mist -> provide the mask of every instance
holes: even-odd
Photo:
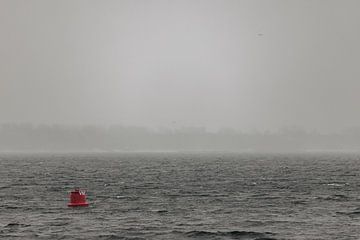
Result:
[[[275,132],[254,132],[250,134],[227,128],[212,133],[203,127],[186,127],[178,129],[163,128],[156,131],[142,127],[113,125],[109,127],[102,127],[91,125],[75,125],[71,126],[59,125],[40,125],[36,126],[28,124],[5,124],[0,127],[0,152],[126,152],[131,151],[154,152],[183,151],[210,152],[223,152],[227,151],[234,152],[346,152],[359,152],[360,128],[347,130],[340,134],[323,134],[316,132],[309,132],[297,127],[287,127]]]
[[[135,126],[151,132],[148,136],[162,133],[162,128],[178,133],[182,129],[202,128],[207,139],[217,139],[223,129],[251,135],[267,133],[273,137],[291,126],[310,134],[314,140],[318,136],[334,136],[359,127],[360,113],[358,109],[360,82],[360,69],[358,65],[360,54],[360,28],[359,1],[319,0],[310,1],[294,0],[244,0],[240,1],[222,0],[210,0],[96,1],[0,0],[0,124],[4,124],[2,128],[2,139],[18,139],[14,136],[6,138],[4,127],[13,124],[18,127],[26,123],[36,132],[43,126],[48,126],[47,136],[58,136],[51,131],[51,126],[63,126],[65,132],[79,131],[69,127],[84,128],[88,125],[103,128],[104,133],[111,133],[111,126]],[[219,145],[221,149],[251,148],[251,144],[229,146],[231,140],[227,140]],[[354,147],[357,142],[357,138],[343,142],[340,138],[336,146]],[[209,145],[199,145],[199,149],[211,149],[218,145],[214,142]],[[174,149],[178,142],[174,140],[174,146],[168,148],[159,143],[155,149]],[[100,141],[90,148],[104,148]],[[334,145],[314,144],[314,147],[332,147]],[[112,149],[123,148],[116,145],[110,144]],[[15,145],[7,144],[7,148],[14,149]],[[149,148],[145,143],[140,149]],[[145,139],[143,134],[136,139]]]

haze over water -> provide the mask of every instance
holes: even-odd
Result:
[[[247,132],[268,130],[275,131],[284,127],[296,125],[309,131],[332,133],[359,126],[360,114],[357,105],[359,101],[360,75],[358,64],[360,33],[358,8],[360,3],[355,0],[302,1],[298,0],[244,0],[238,1],[194,0],[169,1],[165,0],[146,1],[142,0],[94,1],[0,0],[0,123],[64,124],[77,125],[119,125],[158,128],[205,127],[213,131],[225,127]]]

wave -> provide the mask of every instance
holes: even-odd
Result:
[[[21,227],[28,227],[32,225],[19,223],[13,222],[11,222],[9,223],[8,224],[4,226],[4,228],[8,228]]]
[[[316,197],[316,199],[328,201],[340,201],[338,202],[349,201],[350,199],[350,197],[342,194],[334,194],[332,195],[320,196]]]
[[[99,239],[114,240],[120,239],[124,239],[125,238],[114,234],[108,234],[110,235],[104,234],[104,235],[100,235],[96,237]]]
[[[335,213],[339,214],[346,215],[355,217],[356,215],[356,217],[360,215],[360,208],[357,208],[352,211],[348,212],[341,212],[339,211]]]
[[[348,183],[327,183],[326,185],[334,187],[342,187],[347,186],[350,184]]]
[[[273,233],[267,232],[263,233],[259,232],[247,231],[231,231],[223,232],[219,231],[215,232],[205,231],[191,231],[186,233],[187,237],[198,239],[217,239],[221,237],[228,239],[249,240],[274,240],[276,239],[269,236],[274,235]]]
[[[96,239],[100,239],[111,240],[146,240],[145,238],[137,237],[126,237],[114,234],[104,234],[102,235],[96,236],[95,240]]]

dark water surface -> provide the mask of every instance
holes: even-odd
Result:
[[[0,154],[0,238],[7,239],[242,239],[250,240],[283,239],[360,239],[360,213],[359,154],[270,154],[190,153],[133,153],[99,154]],[[67,208],[68,194],[75,185],[87,189],[90,208]]]

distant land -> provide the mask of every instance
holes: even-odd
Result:
[[[105,151],[356,151],[360,150],[360,130],[356,128],[342,133],[332,133],[324,134],[313,132],[309,132],[297,127],[290,127],[284,128],[276,132],[266,132],[244,133],[230,129],[223,129],[216,132],[210,132],[201,127],[190,127],[175,129],[152,130],[142,127],[109,126],[111,127],[88,126],[48,125],[15,124],[4,124],[0,126],[0,151]]]

